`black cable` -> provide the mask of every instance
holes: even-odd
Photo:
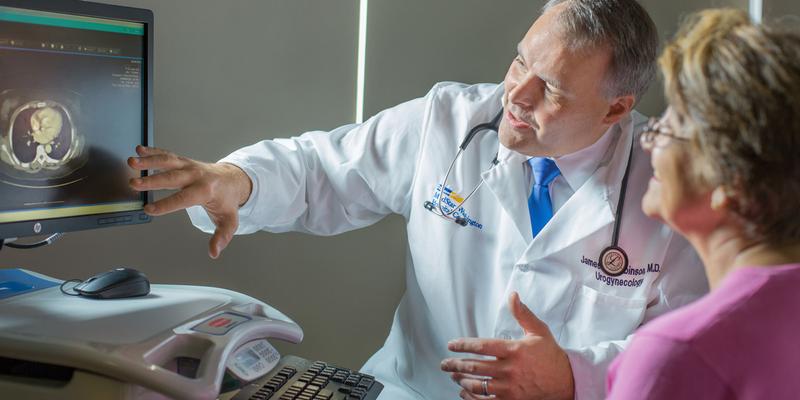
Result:
[[[74,287],[78,285],[73,285],[71,289],[69,290],[73,290],[73,294],[64,289],[64,285],[68,283],[75,282],[79,283],[83,281],[80,279],[71,279],[63,282],[60,286],[60,288],[61,292],[67,295],[74,296],[80,296],[80,294],[76,292],[74,292]]]
[[[6,243],[5,242],[5,246],[12,248],[19,249],[31,249],[40,247],[45,246],[51,244],[62,237],[64,233],[55,233],[43,240],[35,243],[28,244]]]

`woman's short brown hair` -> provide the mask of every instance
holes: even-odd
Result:
[[[745,12],[731,9],[704,10],[691,16],[686,20],[673,41],[666,47],[659,61],[665,80],[666,97],[678,118],[679,130],[692,135],[695,146],[710,168],[705,179],[713,185],[720,185],[733,195],[733,213],[740,217],[750,238],[778,243],[800,239],[800,35],[796,32],[753,24]]]

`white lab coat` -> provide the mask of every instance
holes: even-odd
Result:
[[[635,145],[619,243],[629,256],[631,273],[617,277],[628,286],[608,284],[608,277],[591,264],[610,243],[621,182],[636,128],[641,127],[642,117],[635,113],[612,128],[614,137],[597,170],[556,213],[536,238],[532,239],[527,200],[530,188],[522,165],[527,157],[500,146],[495,133],[482,133],[473,141],[453,171],[447,186],[462,196],[482,179],[486,182],[463,207],[471,225],[463,228],[424,209],[423,202],[432,199],[463,137],[472,126],[491,120],[500,108],[502,85],[439,83],[424,97],[388,109],[362,124],[344,126],[329,132],[309,132],[299,137],[265,141],[241,149],[222,160],[240,166],[253,180],[252,198],[241,208],[239,234],[265,230],[274,232],[297,231],[329,235],[367,226],[393,212],[406,218],[408,236],[407,289],[397,309],[389,336],[381,349],[362,368],[386,385],[381,399],[457,399],[459,388],[439,369],[440,361],[449,355],[447,341],[460,337],[520,338],[523,333],[507,308],[508,295],[514,290],[538,317],[547,323],[559,344],[568,351],[575,379],[578,400],[602,398],[607,364],[620,352],[630,334],[645,321],[692,300],[708,289],[699,260],[687,242],[669,229],[643,215],[640,205],[651,171],[648,156]],[[203,210],[196,207],[189,211],[193,223],[208,233],[214,227]],[[499,165],[485,172],[499,150]]]

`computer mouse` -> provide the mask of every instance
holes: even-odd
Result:
[[[130,268],[117,268],[110,271],[98,274],[76,285],[73,290],[83,296],[101,299],[115,299],[144,296],[150,293],[150,285],[146,276],[138,270]]]

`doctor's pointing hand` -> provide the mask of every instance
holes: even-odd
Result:
[[[206,163],[179,156],[165,150],[151,147],[137,146],[136,150],[138,157],[130,157],[127,162],[131,168],[138,171],[149,170],[157,170],[161,172],[144,178],[133,178],[130,183],[133,189],[141,191],[150,190],[180,190],[175,193],[145,206],[145,212],[153,216],[159,216],[194,206],[202,206],[215,224],[215,231],[209,243],[209,255],[213,258],[217,258],[232,239],[238,227],[238,210],[250,196],[252,185],[250,180],[240,168],[226,163]]]
[[[482,399],[492,396],[497,399],[574,399],[574,385],[572,372],[567,354],[556,342],[547,325],[536,317],[530,309],[521,302],[518,293],[514,292],[509,299],[509,308],[525,334],[522,338],[508,340],[500,339],[462,338],[453,340],[448,343],[448,349],[454,352],[475,354],[473,358],[447,358],[441,362],[442,371],[450,372],[453,380],[464,389],[459,393],[463,399]]]

